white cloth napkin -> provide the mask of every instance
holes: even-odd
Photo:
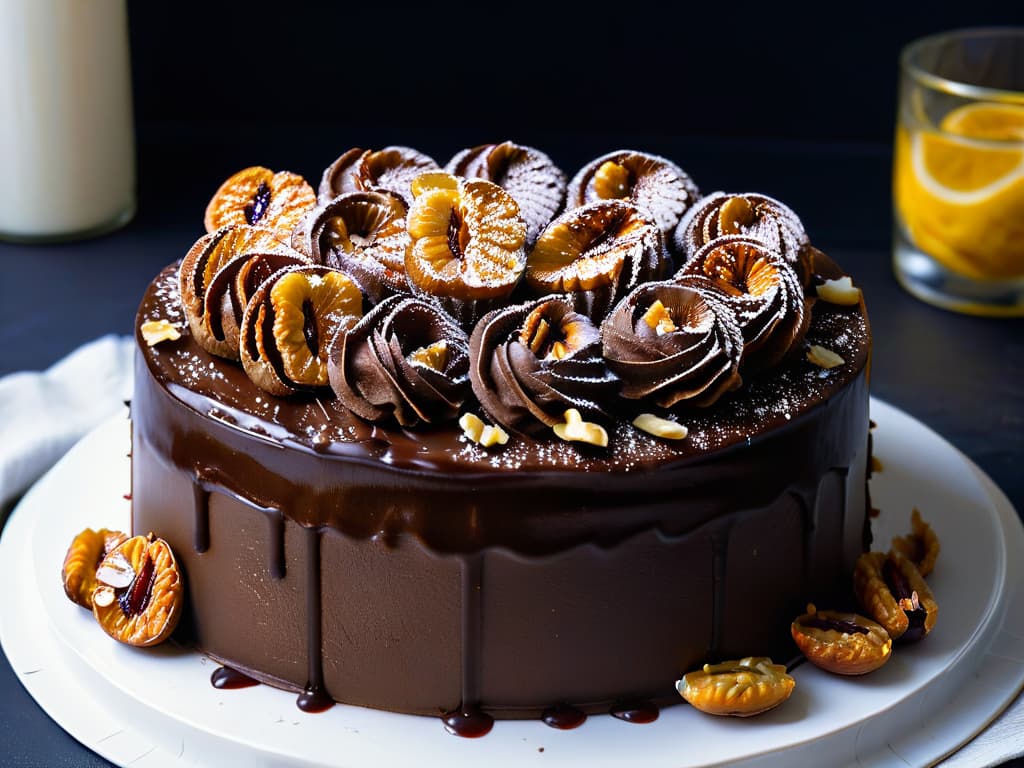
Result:
[[[77,440],[120,409],[131,396],[134,341],[130,338],[108,335],[84,345],[43,373],[21,372],[0,378],[0,509],[23,492],[61,457]],[[971,742],[941,763],[942,767],[959,768],[994,765],[1024,754],[1020,735],[1024,729],[1024,699],[1019,699]]]
[[[108,334],[82,346],[44,372],[18,372],[0,378],[0,510],[23,492],[48,469],[80,438],[123,406],[123,402],[131,397],[133,339]]]

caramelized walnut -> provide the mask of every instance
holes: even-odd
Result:
[[[287,395],[299,390],[328,386],[327,358],[329,345],[339,329],[353,325],[362,315],[363,296],[355,283],[343,272],[319,265],[287,267],[276,272],[263,282],[247,304],[242,320],[240,346],[242,363],[251,380],[267,392],[277,395]]]
[[[702,670],[688,673],[676,683],[676,687],[681,696],[697,709],[710,714],[746,717],[762,713],[779,705],[789,698],[795,686],[795,681],[786,671],[784,666],[772,663],[771,659],[766,657],[748,657],[735,661],[729,661],[713,665],[705,664]]]
[[[726,235],[710,241],[696,252],[681,271],[679,275],[702,275],[712,280],[722,291],[724,300],[734,311],[744,338],[744,364],[764,368],[773,366],[801,345],[810,323],[813,299],[805,297],[797,274],[781,254],[754,238],[740,235]]]
[[[538,236],[564,204],[566,191],[566,177],[547,155],[539,150],[507,141],[499,144],[489,144],[463,150],[451,159],[445,169],[452,174],[469,178],[481,178],[494,182],[506,190],[517,202],[527,226],[527,246],[531,248]]]
[[[331,348],[328,370],[331,386],[341,402],[360,417],[376,422],[393,420],[404,426],[413,426],[419,423],[437,423],[454,419],[469,392],[468,342],[462,329],[433,303],[418,298],[395,296],[381,302],[356,324],[339,332]]]
[[[61,577],[65,593],[71,601],[88,609],[92,609],[92,594],[96,586],[96,571],[103,559],[115,548],[128,538],[124,533],[104,528],[97,530],[87,528],[75,536],[66,553],[62,568]]]
[[[832,611],[817,611],[814,605],[810,603],[805,614],[797,618],[791,625],[791,635],[802,653],[815,665],[834,673],[846,675],[861,675],[875,670],[887,662],[891,655],[892,641],[889,635],[881,625],[856,613]]]
[[[649,212],[654,218],[667,245],[671,245],[673,234],[682,216],[700,196],[697,186],[679,166],[663,157],[638,151],[620,150],[595,159],[579,170],[569,184],[567,194],[567,207],[571,209],[597,200],[626,199]]]
[[[352,277],[372,303],[378,303],[390,295],[411,293],[405,274],[405,254],[410,241],[406,226],[406,206],[400,197],[392,192],[347,192],[319,208],[307,217],[293,240],[299,249],[310,255],[315,262],[340,269]]]
[[[241,170],[229,178],[220,186],[207,206],[204,221],[206,230],[211,233],[226,225],[247,225],[271,229],[282,242],[287,242],[291,232],[305,214],[316,205],[316,196],[309,184],[299,175],[285,171],[276,172],[257,166]]]
[[[226,317],[225,292],[221,287],[226,283],[221,279],[216,290],[210,290],[223,267],[232,261],[258,253],[274,257],[279,269],[284,265],[306,263],[309,259],[278,240],[275,232],[269,229],[244,225],[229,225],[203,236],[192,246],[184,258],[179,269],[179,284],[182,306],[192,335],[198,344],[209,353],[235,360],[239,359],[237,324],[245,305],[231,307],[231,317]],[[224,326],[225,320],[230,325],[234,319],[235,334],[225,334]]]
[[[606,417],[605,407],[615,395],[619,382],[606,366],[601,354],[599,332],[589,318],[574,311],[564,297],[547,297],[529,303],[498,310],[488,314],[477,324],[470,341],[470,373],[473,391],[488,414],[505,427],[519,433],[536,434],[561,422],[567,408],[575,408],[592,418]]]
[[[411,240],[405,259],[406,274],[414,293],[432,296],[465,328],[471,328],[478,318],[505,300],[517,285],[525,267],[525,226],[517,203],[505,190],[490,181],[461,179],[445,174],[421,174],[411,187],[414,199],[407,218],[407,227]]]
[[[408,206],[412,200],[410,185],[413,179],[421,173],[440,170],[438,164],[430,157],[412,148],[400,146],[390,146],[377,151],[358,148],[353,148],[345,152],[324,171],[318,190],[318,202],[324,206],[340,195],[351,192],[381,191],[395,193]]]
[[[921,639],[933,629],[937,616],[937,605],[931,592],[920,573],[912,562],[897,551],[890,551],[887,555],[880,552],[863,553],[857,560],[854,571],[854,588],[860,604],[873,619],[883,626],[892,638],[911,642]]]
[[[668,269],[669,259],[656,223],[650,215],[629,202],[620,199],[595,202],[566,212],[557,217],[541,234],[527,259],[525,282],[534,294],[568,293],[576,310],[600,322],[619,299],[642,283],[662,278]]]
[[[610,369],[623,380],[621,395],[628,399],[648,399],[665,408],[683,402],[704,407],[716,402],[721,395],[740,386],[739,366],[743,347],[742,333],[719,288],[705,277],[684,277],[675,282],[648,283],[640,286],[619,303],[601,326],[603,353]]]
[[[105,632],[116,640],[134,646],[145,647],[160,643],[173,632],[181,616],[184,597],[183,580],[172,551],[166,541],[150,534],[146,536],[136,536],[122,542],[103,559],[96,571],[97,585],[92,594],[92,607],[94,615]]]
[[[912,512],[911,523],[911,532],[901,537],[894,537],[892,541],[892,549],[897,551],[913,563],[922,577],[926,577],[933,571],[941,549],[939,539],[929,524],[922,519],[918,509],[914,508]]]

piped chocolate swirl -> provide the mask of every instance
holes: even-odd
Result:
[[[740,387],[739,365],[743,347],[742,333],[719,288],[708,278],[690,277],[682,281],[643,284],[621,301],[601,326],[603,353],[610,367],[623,381],[621,395],[628,399],[648,399],[665,408],[684,402],[699,406],[711,406],[723,393]]]
[[[317,202],[323,206],[341,194],[357,191],[388,191],[397,194],[408,204],[412,198],[410,187],[412,180],[421,173],[439,170],[439,166],[432,158],[412,148],[401,146],[390,146],[377,151],[360,148],[350,149],[337,158],[323,173],[317,194]]]
[[[341,330],[335,339],[330,354],[328,373],[332,388],[342,403],[356,415],[373,422],[396,422],[401,425],[434,424],[454,419],[469,392],[468,340],[459,326],[434,304],[420,299],[396,296],[385,300],[374,308],[353,327]]]
[[[311,213],[293,235],[292,243],[295,248],[309,255],[315,262],[343,270],[353,278],[372,303],[377,304],[389,295],[411,293],[405,274],[405,253],[410,241],[406,228],[407,207],[400,196],[390,192],[369,191],[344,193]]]
[[[498,422],[509,429],[522,434],[536,434],[562,421],[565,410],[573,407],[589,417],[607,418],[606,410],[618,390],[618,378],[610,372],[601,355],[599,331],[589,318],[574,311],[565,297],[547,297],[522,305],[491,312],[480,321],[470,341],[471,366],[470,371],[473,390],[485,410]]]
[[[650,153],[628,150],[620,150],[597,158],[581,168],[569,183],[567,195],[567,207],[571,208],[598,200],[626,199],[647,210],[655,219],[667,243],[671,243],[672,236],[682,216],[700,197],[699,189],[688,174],[670,160]]]
[[[673,236],[675,251],[685,259],[691,258],[704,246],[721,236],[740,235],[755,238],[771,249],[779,253],[790,264],[796,266],[800,262],[802,253],[810,243],[801,220],[793,210],[776,199],[757,193],[744,193],[734,194],[716,192],[700,200],[684,215]]]
[[[722,299],[733,311],[743,336],[743,364],[764,368],[772,367],[801,344],[809,326],[814,299],[805,297],[797,273],[780,253],[752,236],[728,235],[713,240],[698,250],[677,276],[677,281],[684,282],[691,276],[700,276],[710,279],[721,291]]]

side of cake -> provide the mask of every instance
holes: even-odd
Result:
[[[274,175],[241,196],[242,224],[209,220],[206,240],[155,279],[140,304],[133,419],[133,530],[156,532],[171,545],[186,576],[186,613],[178,633],[213,658],[267,683],[300,692],[300,706],[313,710],[334,701],[445,718],[450,728],[467,736],[487,730],[491,717],[535,717],[572,722],[564,713],[639,712],[678,699],[673,682],[705,661],[752,655],[794,655],[788,624],[807,602],[845,599],[854,562],[867,545],[869,328],[862,298],[822,301],[817,287],[841,282],[844,272],[811,244],[789,208],[759,194],[699,196],[695,184],[671,162],[641,153],[611,153],[569,181],[538,151],[506,143],[459,152],[444,174],[402,149],[346,153],[325,172],[319,199],[276,229],[253,212],[274,210]],[[273,323],[286,312],[285,276],[301,295],[298,331],[310,359],[293,366],[288,335]],[[142,327],[162,320],[181,330],[181,338],[149,345]],[[468,413],[503,434],[505,442],[482,441],[458,421]],[[472,206],[502,205],[501,235],[473,228],[495,219]],[[280,181],[288,199],[302,197],[291,178]],[[405,291],[394,253],[405,251]],[[328,272],[338,287],[323,299]]]

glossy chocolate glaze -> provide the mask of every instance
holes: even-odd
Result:
[[[837,308],[817,302],[808,341],[836,350],[847,363],[827,372],[797,358],[705,411],[679,411],[691,434],[678,444],[658,441],[621,420],[610,431],[610,450],[519,437],[504,450],[488,452],[464,441],[457,427],[411,431],[367,425],[328,396],[278,399],[256,390],[238,365],[208,356],[189,337],[178,306],[172,265],[152,284],[140,307],[139,322],[163,317],[186,329],[181,340],[138,349],[133,403],[133,527],[166,537],[187,573],[189,615],[180,632],[208,654],[260,680],[305,694],[302,701],[330,699],[390,710],[443,716],[450,730],[478,733],[490,717],[535,717],[560,704],[587,714],[606,712],[622,701],[678,702],[674,680],[700,663],[747,655],[792,656],[788,625],[809,600],[838,607],[847,595],[853,560],[865,546],[868,437],[867,370],[870,342],[863,307]]]

